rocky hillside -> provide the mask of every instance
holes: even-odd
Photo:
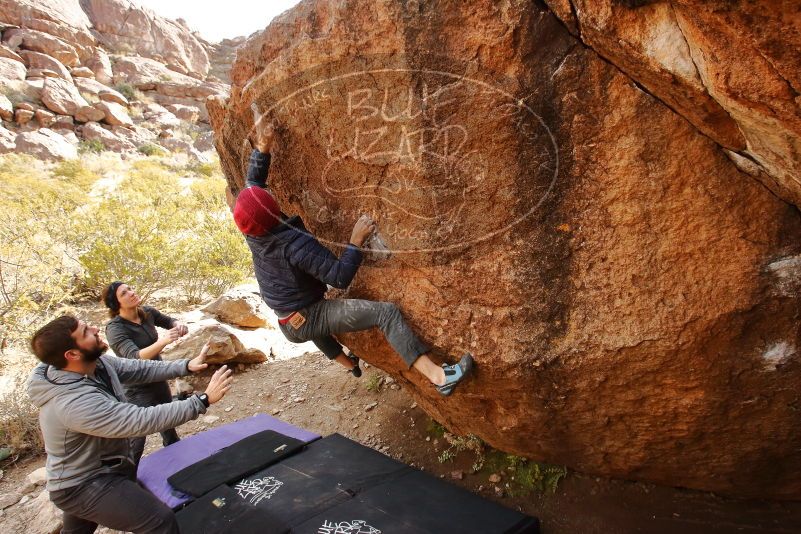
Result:
[[[417,373],[405,369],[378,332],[342,336],[355,352],[407,384],[421,407],[452,430],[475,434],[502,450],[594,473],[749,496],[801,499],[801,375],[799,317],[801,313],[801,218],[798,210],[801,161],[799,8],[766,0],[743,2],[681,0],[623,1],[442,0],[429,2],[305,0],[242,45],[233,68],[231,98],[214,97],[208,103],[222,165],[232,189],[241,188],[247,161],[251,101],[272,112],[281,127],[271,180],[285,212],[302,214],[308,227],[334,247],[346,239],[359,213],[374,213],[394,256],[363,267],[348,296],[395,301],[439,356],[452,358],[467,349],[475,355],[477,374],[452,397],[444,400]]]
[[[205,105],[206,97],[228,93],[226,64],[230,64],[238,42],[229,40],[217,45],[210,44],[191,31],[182,20],[171,21],[123,0],[1,0],[0,5],[0,119],[0,152],[27,152],[50,160],[76,157],[81,144],[126,153],[181,150],[202,159],[201,153],[213,148]]]

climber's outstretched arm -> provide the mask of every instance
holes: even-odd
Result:
[[[273,123],[266,114],[261,114],[255,113],[256,117],[254,126],[252,139],[255,149],[252,153],[250,158],[246,180],[245,187],[256,186],[264,188],[267,186],[267,181],[271,159],[271,153],[273,149],[275,138],[275,128]]]

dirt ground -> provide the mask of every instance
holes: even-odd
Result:
[[[188,435],[259,413],[267,413],[300,427],[325,435],[337,432],[497,502],[539,517],[545,534],[580,533],[703,533],[758,532],[782,533],[801,532],[801,503],[746,501],[728,499],[707,493],[588,476],[571,472],[561,481],[555,494],[533,494],[511,497],[506,486],[508,474],[497,484],[490,483],[486,472],[471,473],[475,455],[472,451],[462,451],[451,461],[440,464],[439,456],[448,445],[426,414],[416,406],[399,383],[384,383],[382,371],[370,366],[358,380],[316,352],[294,359],[237,368],[234,387],[227,397],[210,409],[206,415],[179,428],[179,434]],[[24,532],[32,510],[24,505],[15,505],[0,515],[0,533]],[[0,485],[0,494],[16,490],[27,473],[45,463],[42,456],[6,470]],[[150,436],[146,453],[160,447],[159,438]],[[206,377],[197,377],[197,387],[202,390]],[[458,402],[458,391],[452,401]]]

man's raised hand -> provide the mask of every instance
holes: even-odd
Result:
[[[231,387],[233,381],[232,372],[226,365],[222,365],[213,375],[204,393],[208,396],[209,404],[212,405],[222,399]]]
[[[207,368],[209,364],[205,363],[205,362],[210,346],[208,342],[206,342],[201,350],[200,354],[189,362],[188,367],[189,371],[194,373],[199,372]]]

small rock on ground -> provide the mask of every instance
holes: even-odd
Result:
[[[22,497],[22,495],[18,493],[8,493],[4,494],[0,494],[0,510],[2,510],[17,503]]]
[[[28,483],[36,485],[42,485],[46,482],[47,476],[46,471],[46,467],[43,466],[33,471],[27,475],[26,479]]]

